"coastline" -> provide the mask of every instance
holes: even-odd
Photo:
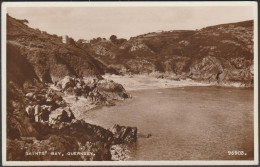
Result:
[[[232,88],[245,88],[247,87],[242,87],[236,84],[233,84],[219,85],[215,83],[210,83],[200,82],[188,79],[186,80],[182,80],[178,81],[164,78],[158,78],[151,76],[143,74],[144,75],[125,75],[123,76],[111,74],[107,74],[102,76],[105,80],[112,80],[116,83],[121,84],[124,88],[130,95],[130,99],[131,97],[131,92],[143,90],[167,89],[172,88],[196,87],[209,87]],[[81,119],[83,117],[84,119],[84,114],[89,111],[97,108],[100,107],[107,105],[108,104],[94,104],[84,97],[80,96],[72,95],[65,94],[63,93],[62,97],[69,106],[73,112],[73,113],[77,119]],[[60,92],[61,90],[56,87],[57,86],[51,85],[49,86],[52,90]],[[110,102],[113,102],[108,105],[116,105],[118,100],[119,101],[123,101],[119,99],[110,101]]]
[[[102,76],[106,79],[112,80],[117,83],[121,84],[125,89],[127,91],[133,91],[140,90],[153,89],[174,88],[186,87],[193,86],[213,86],[226,87],[241,88],[245,88],[245,86],[243,86],[239,83],[234,83],[218,84],[214,82],[210,83],[206,83],[206,81],[196,81],[189,79],[184,80],[180,80],[178,81],[165,78],[158,78],[151,76],[143,74],[139,75],[123,75],[125,76],[115,75],[106,74]]]
[[[201,83],[190,80],[186,80],[176,81],[168,79],[157,78],[155,77],[144,75],[136,75],[132,76],[128,75],[123,76],[117,75],[111,74],[113,75],[106,75],[108,74],[101,76],[106,80],[112,80],[116,83],[118,83],[122,85],[127,92],[131,94],[132,91],[145,90],[163,89],[174,88],[180,88],[190,86],[214,86],[213,84]],[[73,112],[73,113],[77,119],[82,119],[80,118],[84,117],[85,112],[104,106],[104,104],[99,105],[91,103],[90,101],[83,97],[81,97],[75,98],[78,96],[72,95],[62,94],[63,98],[65,101],[70,107]],[[58,91],[62,91],[58,89],[53,85],[49,86],[53,90]],[[120,101],[122,100],[117,100],[112,103],[116,106],[116,101]]]

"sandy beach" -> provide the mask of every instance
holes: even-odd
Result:
[[[103,76],[105,79],[109,79],[121,84],[122,84],[126,91],[140,90],[151,89],[170,88],[178,87],[197,86],[210,86],[213,84],[201,83],[190,80],[182,80],[178,81],[166,79],[157,78],[145,75],[135,75],[131,76],[127,75],[126,76],[112,75],[107,75],[107,74]]]

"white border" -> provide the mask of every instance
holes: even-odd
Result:
[[[2,126],[2,147],[2,161],[4,166],[18,165],[21,166],[60,165],[68,166],[77,165],[81,166],[90,165],[132,165],[255,165],[259,164],[258,153],[258,13],[257,2],[250,2],[246,1],[242,2],[229,1],[223,2],[208,2],[202,1],[204,2],[3,2],[2,5]],[[149,7],[182,6],[250,6],[254,7],[254,160],[245,160],[205,161],[200,160],[180,161],[181,160],[173,161],[91,161],[93,162],[85,161],[6,161],[6,96],[6,30],[6,19],[7,7],[140,7],[143,6]]]

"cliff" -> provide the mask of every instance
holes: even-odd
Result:
[[[133,74],[142,73],[157,73],[160,77],[164,77],[176,79],[186,79],[188,78],[193,80],[212,83],[218,85],[237,85],[243,87],[253,87],[253,50],[253,20],[248,21],[212,26],[193,31],[178,30],[170,31],[154,32],[133,37],[129,40],[122,43],[110,41],[102,41],[89,44],[92,51],[96,56],[96,58],[100,60],[104,63],[124,74],[129,73]]]
[[[112,145],[121,144],[129,141],[124,139],[126,137],[136,140],[136,134],[137,128],[124,134],[120,139],[110,131],[98,126],[89,124],[77,117],[78,108],[73,108],[64,97],[71,96],[77,101],[80,98],[85,99],[85,106],[90,105],[93,107],[100,105],[111,105],[113,100],[123,100],[129,96],[121,85],[105,79],[101,75],[111,70],[99,61],[93,58],[88,51],[84,50],[76,45],[71,38],[69,43],[63,44],[61,38],[56,35],[52,35],[42,31],[28,27],[26,20],[20,20],[7,16],[7,112],[7,160],[29,161],[42,160],[113,160],[110,149]],[[53,152],[61,152],[65,156],[54,156],[50,154]],[[125,127],[120,127],[117,133],[121,133]]]

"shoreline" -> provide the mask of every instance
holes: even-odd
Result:
[[[104,79],[108,80],[112,80],[116,83],[121,84],[127,92],[131,94],[131,92],[144,90],[169,89],[173,88],[196,87],[212,87],[229,88],[252,89],[252,88],[233,86],[235,85],[217,85],[213,83],[209,83],[201,82],[190,80],[181,80],[179,81],[162,78],[157,78],[152,76],[144,75],[132,75],[134,76],[128,75],[123,76],[111,74],[113,75],[110,75],[107,74],[102,76]],[[89,111],[94,110],[100,107],[107,106],[103,104],[97,105],[99,104],[94,104],[92,103],[84,97],[81,96],[69,95],[62,93],[62,97],[72,110],[76,118],[80,119],[84,116],[85,112]],[[53,90],[57,92],[58,92],[62,91],[52,84],[51,83],[50,88]],[[115,100],[112,105],[116,105],[117,103],[118,102],[123,100]],[[131,95],[130,98],[132,98]]]
[[[113,75],[107,74],[106,74],[102,76],[104,79],[108,79],[120,84],[124,87],[126,91],[131,91],[144,90],[155,89],[176,88],[186,87],[199,86],[208,87],[213,86],[226,88],[230,87],[231,88],[252,88],[250,87],[244,87],[240,85],[238,84],[240,83],[221,84],[213,83],[206,83],[206,81],[200,81],[202,82],[191,80],[192,79],[181,80],[179,81],[162,78],[157,78],[152,76],[146,75],[132,75],[134,76],[127,75],[123,76],[117,75],[111,74]]]
[[[193,86],[213,86],[213,84],[211,84],[195,82],[191,80],[182,80],[178,81],[167,79],[156,78],[151,76],[143,75],[132,75],[134,76],[127,75],[123,76],[117,75],[104,75],[102,76],[106,79],[114,80],[113,81],[120,84],[124,87],[126,91],[131,91],[140,90],[153,89],[172,88],[182,87]]]

